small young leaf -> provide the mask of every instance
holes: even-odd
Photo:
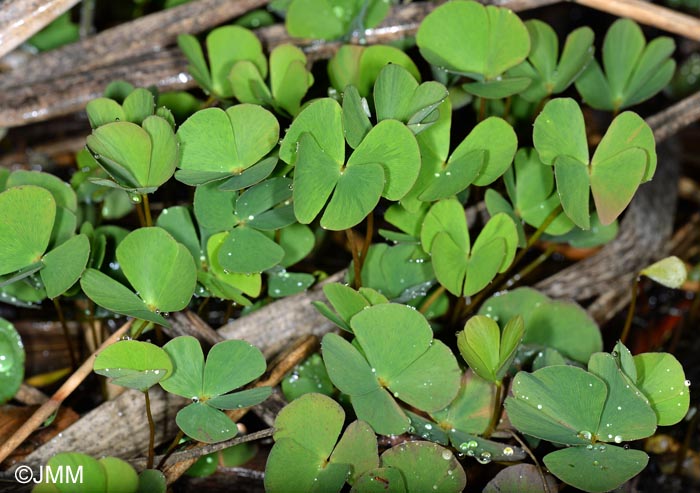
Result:
[[[667,287],[676,289],[680,288],[687,278],[688,273],[684,262],[675,256],[670,256],[652,264],[643,269],[640,273]]]

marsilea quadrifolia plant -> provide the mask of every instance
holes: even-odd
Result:
[[[415,42],[437,80],[426,80],[411,58],[393,46],[343,46],[327,64],[329,87],[316,83],[303,52],[290,44],[277,47],[267,56],[253,33],[235,25],[209,32],[203,47],[193,35],[180,36],[179,44],[189,61],[189,71],[210,99],[205,105],[186,94],[158,94],[118,82],[86,107],[92,132],[78,158],[80,168],[68,183],[42,172],[0,170],[0,301],[30,307],[49,297],[59,306],[89,298],[92,317],[134,317],[133,339],[117,342],[98,355],[93,369],[118,384],[145,392],[154,385],[192,401],[177,414],[177,424],[192,441],[215,442],[233,438],[238,428],[223,411],[259,404],[271,394],[267,386],[233,392],[258,378],[266,368],[261,351],[240,340],[218,343],[205,355],[195,338],[176,337],[162,347],[135,339],[153,325],[168,327],[168,313],[200,306],[210,298],[229,300],[251,311],[266,300],[303,292],[318,279],[294,266],[309,256],[325,231],[370,230],[363,245],[351,241],[353,260],[346,284],[327,284],[317,308],[340,329],[323,337],[321,352],[299,367],[282,387],[291,403],[278,415],[265,477],[267,490],[339,491],[349,482],[353,491],[462,491],[467,481],[463,467],[471,461],[527,462],[524,444],[550,443],[543,467],[561,481],[588,492],[614,489],[643,470],[649,457],[633,443],[683,418],[689,406],[688,383],[677,360],[668,353],[632,354],[622,343],[605,353],[599,329],[580,306],[523,287],[491,297],[543,232],[552,240],[599,245],[616,236],[616,222],[641,184],[653,178],[656,166],[654,136],[642,117],[625,109],[656,94],[671,79],[673,41],[661,37],[647,44],[637,25],[624,19],[609,27],[600,61],[594,56],[592,30],[584,27],[569,33],[562,46],[552,28],[538,20],[523,22],[509,10],[458,0],[437,7],[421,24]],[[0,320],[0,400],[11,398],[22,379],[23,348],[11,323]],[[327,1],[294,0],[287,11],[290,33],[334,39],[356,28],[353,20],[322,10],[334,22],[306,25],[298,20]],[[486,489],[513,488],[524,476],[533,492],[557,481],[528,464],[506,466]],[[589,106],[611,111],[602,140],[591,148],[575,90]],[[656,280],[677,288],[686,272],[673,260],[652,269]],[[181,189],[178,201],[154,213],[148,200],[166,186]],[[485,200],[489,217],[468,223],[465,209]],[[380,452],[376,435],[401,436],[400,444]],[[373,24],[387,2],[371,2],[364,19]],[[135,209],[142,226],[130,231],[119,220]],[[623,57],[616,47],[631,45],[636,55]]]

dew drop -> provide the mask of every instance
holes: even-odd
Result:
[[[484,451],[478,456],[476,458],[477,461],[482,464],[487,464],[491,462],[491,460],[492,456],[490,452],[486,451]]]

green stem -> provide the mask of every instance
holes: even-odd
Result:
[[[172,454],[184,436],[184,432],[180,429],[170,445],[156,467],[156,469],[161,469],[167,460]]]
[[[508,269],[503,273],[498,275],[487,288],[483,289],[472,301],[469,305],[464,308],[460,313],[461,318],[465,318],[477,308],[484,298],[498,289],[506,280],[513,268],[520,263],[529,250],[539,239],[546,230],[563,210],[560,203],[556,208],[551,211],[544,221],[527,241],[525,248],[521,249],[516,256]],[[544,261],[547,257],[543,258],[539,257],[533,262],[535,265],[529,265],[524,268],[519,275],[523,276],[522,272],[526,275],[540,263]],[[550,252],[547,256],[552,255]]]
[[[515,283],[520,281],[528,275],[535,269],[550,257],[555,250],[555,245],[551,243],[544,252],[535,259],[528,264],[516,274],[506,282],[506,288],[509,288],[515,284]]]
[[[143,208],[145,223],[146,227],[150,227],[153,225],[152,220],[149,201],[147,194],[142,194],[141,197],[142,199],[141,204]]]
[[[80,39],[86,38],[94,32],[94,22],[95,0],[82,0],[81,4],[79,24],[79,35]]]
[[[487,102],[486,98],[480,98],[479,108],[478,121],[480,122],[484,120],[486,115],[486,108]]]
[[[510,114],[510,112],[512,104],[512,96],[508,96],[506,99],[504,104],[503,119],[507,119]]]
[[[197,315],[200,317],[202,317],[204,310],[204,309],[208,304],[210,300],[210,297],[206,297],[202,303],[199,306],[197,310]]]
[[[155,424],[152,416],[150,403],[150,399],[148,389],[144,392],[145,400],[146,412],[149,425],[149,444],[147,464],[147,469],[152,469],[154,460],[155,448]]]
[[[630,331],[635,311],[636,306],[636,302],[638,294],[639,284],[639,277],[637,277],[632,281],[631,294],[631,299],[625,323],[620,340],[624,345],[626,341]]]
[[[53,303],[58,315],[59,320],[61,325],[68,351],[71,364],[71,369],[75,370],[77,367],[77,362],[69,331],[67,325],[58,297],[53,299]]]
[[[364,239],[360,256],[361,265],[360,266],[360,272],[364,264],[369,248],[372,242],[373,235],[374,231],[374,218],[372,210],[368,215],[366,219],[366,231]]]
[[[690,448],[692,439],[695,435],[695,431],[698,421],[698,417],[700,413],[696,412],[691,419],[685,434],[684,440],[681,447],[678,450],[676,456],[676,464],[674,470],[674,475],[681,475],[683,471],[686,457]]]
[[[419,309],[420,314],[425,314],[438,298],[444,293],[446,289],[444,286],[441,285],[431,293],[429,297],[424,300]]]
[[[139,320],[139,325],[135,327],[132,327],[131,336],[134,339],[138,339],[148,324],[149,322],[146,320]]]
[[[502,409],[502,400],[503,386],[502,382],[495,382],[496,392],[494,402],[494,406],[493,411],[489,425],[483,436],[487,438],[496,430],[501,413]]]
[[[361,267],[359,255],[355,245],[353,232],[351,228],[347,228],[345,232],[347,239],[352,255],[353,259],[354,275],[354,282],[353,284],[355,289],[359,289],[362,285],[361,272]]]
[[[143,211],[142,207],[137,203],[135,206],[140,226],[141,227],[145,227],[146,225],[146,220]]]

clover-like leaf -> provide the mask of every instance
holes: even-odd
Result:
[[[93,370],[97,373],[111,379],[112,383],[144,392],[157,383],[170,375],[173,369],[173,365],[167,353],[161,348],[150,343],[133,340],[123,340],[115,343],[100,351],[93,364]]]
[[[6,320],[0,317],[0,403],[4,403],[13,397],[21,385],[24,375],[24,369],[25,353],[21,338],[12,324]]]
[[[376,438],[367,425],[361,422],[355,422],[348,427],[340,441],[336,444],[342,428],[345,416],[343,409],[329,397],[314,393],[301,396],[283,409],[275,421],[274,445],[267,462],[265,477],[265,489],[270,492],[287,491],[291,482],[303,490],[310,491],[317,487],[321,491],[339,491],[350,474],[357,477],[366,470],[378,467],[377,445]]]
[[[519,95],[528,101],[537,103],[546,97],[563,92],[570,86],[589,64],[593,57],[593,47],[594,33],[590,28],[586,27],[579,28],[568,34],[559,59],[559,45],[556,33],[547,23],[534,19],[525,22],[531,41],[531,48],[527,60],[509,71],[509,75],[516,77],[527,77],[533,82]]]
[[[688,274],[684,262],[675,256],[669,256],[650,265],[643,269],[640,274],[646,276],[655,281],[667,287],[678,289],[686,280]]]
[[[176,337],[163,347],[173,363],[173,374],[160,384],[166,391],[192,399],[192,403],[178,412],[176,420],[183,432],[196,440],[212,443],[228,439],[236,435],[237,427],[220,409],[234,409],[251,406],[263,401],[270,395],[271,390],[265,386],[233,393],[229,392],[252,381],[263,373],[266,367],[265,359],[259,350],[245,341],[231,340],[220,342],[212,347],[205,363],[201,347],[198,341],[190,336]]]
[[[228,77],[232,67],[237,61],[246,60],[252,62],[265,79],[267,72],[267,62],[262,51],[262,45],[256,36],[250,31],[239,26],[224,26],[211,31],[206,39],[206,44],[210,67],[207,66],[201,46],[194,36],[187,34],[178,36],[178,44],[190,63],[187,69],[204,90],[218,98],[229,98],[234,95]]]
[[[530,49],[530,39],[527,29],[520,19],[508,9],[491,6],[485,7],[476,2],[459,0],[445,4],[437,8],[424,19],[418,31],[416,40],[422,55],[432,64],[449,71],[468,75],[480,81],[493,79],[524,60]]]
[[[338,143],[344,143],[340,121],[341,111],[337,103],[321,104],[322,100],[311,106],[301,113],[298,120],[304,117],[300,125],[318,133],[302,134],[298,142],[294,180],[294,212],[300,223],[310,223],[319,213],[330,196],[330,202],[320,221],[324,228],[336,230],[347,229],[359,223],[376,205],[382,196],[392,200],[398,200],[409,191],[417,178],[420,167],[420,153],[414,136],[408,128],[396,120],[382,121],[368,133],[344,165],[344,148],[335,148],[335,139],[339,137]],[[314,137],[328,135],[326,130],[315,129],[318,122],[306,124],[306,114],[313,115],[319,113],[319,118],[330,119],[336,129],[330,136],[329,149],[322,148]],[[294,127],[294,123],[282,145],[281,156]]]
[[[432,332],[423,315],[408,307],[396,304],[380,304],[364,309],[351,319],[351,326],[364,353],[360,354],[356,348],[334,334],[325,335],[323,342],[323,356],[330,378],[340,390],[349,394],[358,417],[368,422],[378,433],[387,434],[401,433],[408,428],[408,419],[383,387],[388,388],[397,398],[417,408],[429,411],[436,411],[445,407],[455,396],[459,387],[459,370],[453,355],[445,345],[432,339]]]
[[[140,126],[147,117],[154,115],[156,108],[154,97],[152,93],[148,90],[143,88],[138,88],[130,91],[121,104],[109,97],[104,97],[91,100],[86,106],[86,110],[91,127],[94,129],[106,124],[119,121],[130,122]]]
[[[459,350],[465,360],[472,370],[483,379],[500,384],[515,356],[518,347],[524,335],[524,324],[522,318],[518,316],[510,320],[505,326],[502,333],[496,322],[485,316],[477,315],[468,320],[463,331],[459,332],[457,336]]]
[[[81,285],[86,295],[101,306],[115,312],[148,320],[167,326],[167,322],[157,313],[182,310],[190,301],[195,289],[197,273],[195,263],[187,247],[175,241],[164,229],[156,227],[138,229],[127,235],[119,244],[116,251],[116,257],[128,281],[137,290],[138,296],[120,283],[93,269],[86,270],[81,279]],[[148,252],[158,251],[160,262],[152,262]]]
[[[3,240],[0,244],[0,275],[11,273],[39,261],[48,246],[56,215],[56,203],[52,195],[48,190],[32,185],[26,185],[11,188],[0,193],[0,215],[3,219],[0,223],[0,236]]]
[[[550,453],[544,457],[544,462],[550,472],[566,483],[587,492],[603,492],[613,490],[642,471],[648,463],[648,455],[642,451],[601,444],[593,444],[591,448],[578,446],[567,448]]]
[[[449,291],[458,296],[470,296],[483,289],[496,275],[499,271],[505,271],[512,261],[518,244],[518,233],[512,219],[505,213],[498,214],[490,219],[475,241],[472,249],[469,244],[469,238],[462,206],[454,199],[448,199],[436,203],[429,211],[424,221],[421,236],[423,248],[431,253],[433,266],[437,280]]]
[[[95,129],[87,139],[87,146],[95,159],[100,165],[114,180],[118,188],[141,193],[150,193],[166,182],[173,174],[179,158],[179,151],[173,130],[169,122],[158,116],[149,116],[139,125],[128,122],[118,122],[108,123]]]
[[[627,111],[615,118],[598,146],[590,163],[583,116],[576,102],[567,98],[558,98],[547,103],[535,122],[533,141],[543,163],[554,165],[558,191],[564,211],[573,222],[583,229],[590,228],[590,215],[588,203],[588,188],[590,187],[601,223],[605,226],[613,222],[630,202],[640,183],[651,179],[657,166],[653,132],[640,116]]]
[[[666,426],[678,423],[687,413],[689,405],[689,389],[690,381],[686,380],[683,368],[673,355],[666,353],[645,353],[634,356],[634,362],[636,369],[637,377],[635,385],[647,398],[657,417],[659,425]]]
[[[277,143],[279,135],[279,123],[272,113],[260,106],[249,104],[241,104],[230,107],[225,111],[218,108],[210,108],[198,111],[182,124],[177,133],[177,138],[181,145],[181,157],[176,178],[189,184],[200,184],[221,178],[241,175],[244,171],[257,163],[268,154]]]
[[[611,26],[606,34],[603,45],[603,69],[595,59],[576,81],[576,88],[588,105],[597,109],[616,111],[642,102],[650,98],[666,86],[673,76],[675,69],[675,61],[670,57],[676,47],[674,41],[668,37],[659,37],[647,44],[641,29],[635,22],[629,19],[619,19]]]

